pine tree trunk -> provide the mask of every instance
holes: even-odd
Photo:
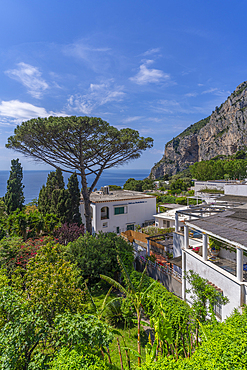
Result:
[[[92,223],[90,205],[90,196],[87,187],[86,175],[85,175],[84,171],[81,171],[81,177],[82,191],[84,206],[84,212],[86,224],[86,231],[91,234],[92,234]]]

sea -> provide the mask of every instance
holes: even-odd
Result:
[[[137,180],[142,180],[148,176],[150,172],[150,169],[110,169],[104,171],[101,176],[96,186],[99,190],[102,186],[113,185],[123,186],[126,181],[130,178],[133,178]],[[46,184],[47,176],[52,171],[42,170],[24,170],[23,173],[23,182],[24,188],[25,204],[30,202],[39,196],[39,192],[43,184]],[[7,190],[7,181],[9,177],[9,171],[0,171],[0,197],[4,196]],[[71,174],[67,173],[63,173],[65,184],[66,185]],[[94,176],[90,175],[88,177],[88,185],[90,186],[93,180]],[[78,177],[79,184],[79,188],[81,188],[80,178]]]

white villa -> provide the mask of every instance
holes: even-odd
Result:
[[[191,220],[185,220],[184,232],[179,231],[178,220],[178,212],[176,215],[176,222],[173,243],[174,257],[182,258],[182,298],[190,303],[190,295],[187,291],[190,287],[184,278],[187,271],[192,270],[208,280],[208,282],[224,295],[228,297],[229,301],[225,306],[219,306],[215,307],[215,311],[219,320],[223,320],[232,313],[234,308],[240,309],[247,301],[247,207],[245,204],[234,208],[223,209],[217,208],[209,210],[205,208],[195,214],[191,209]],[[222,246],[217,257],[213,256],[209,248],[209,238],[215,239],[221,242]],[[192,248],[197,246],[200,253],[196,253]],[[192,237],[193,230],[197,233],[197,237]],[[188,211],[179,211],[188,214]],[[208,215],[210,210],[211,216]]]
[[[159,228],[166,228],[175,227],[175,215],[177,211],[185,210],[190,208],[186,206],[176,205],[177,206],[172,209],[170,209],[165,212],[156,214],[152,216],[155,218],[155,226]],[[184,225],[184,221],[190,217],[188,216],[180,214],[178,216],[178,225],[179,231]]]
[[[134,191],[122,190],[109,191],[109,187],[104,187],[99,191],[93,192],[90,197],[91,203],[92,228],[94,234],[100,231],[107,232],[114,232],[118,234],[127,230],[134,230],[136,225],[145,226],[154,223],[154,219],[153,215],[156,209],[156,197],[139,192]],[[85,223],[83,199],[80,205],[80,210],[83,222]]]

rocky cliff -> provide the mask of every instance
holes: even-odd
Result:
[[[216,107],[210,116],[190,126],[175,138],[166,144],[164,154],[162,158],[151,170],[150,177],[156,179],[161,177],[166,174],[173,175],[187,168],[192,164],[198,161],[204,160],[208,160],[218,155],[232,155],[238,150],[247,148],[247,80],[241,84],[235,90],[220,107]]]

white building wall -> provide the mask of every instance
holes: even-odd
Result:
[[[247,196],[247,184],[225,184],[224,189],[225,196],[226,195],[245,196]]]
[[[161,219],[162,218],[155,217],[155,226],[157,226],[159,228],[168,228],[167,224],[168,226],[169,223],[169,227],[170,227],[174,228],[175,226],[175,220],[169,219],[168,218],[166,219],[165,217]],[[179,223],[179,226],[184,225],[181,223]],[[168,220],[168,224],[167,223]]]
[[[195,193],[196,196],[200,190],[207,188],[210,189],[224,190],[224,186],[226,182],[227,181],[221,181],[217,180],[219,181],[195,181],[193,189]]]
[[[244,286],[244,294],[247,295],[246,287],[245,285],[238,282],[236,277],[224,270],[208,261],[203,261],[202,257],[198,255],[193,254],[193,252],[187,250],[185,251],[186,257],[186,272],[192,270],[196,273],[198,273],[201,277],[206,279],[214,284],[223,291],[223,295],[228,297],[229,301],[225,306],[222,306],[222,320],[224,320],[233,313],[234,308],[240,308],[242,302],[241,299],[241,286]],[[186,300],[191,303],[190,293],[186,293]],[[188,282],[186,280],[186,290],[191,288]]]
[[[154,197],[138,199],[133,199],[117,201],[112,201],[95,203],[91,203],[91,207],[93,208],[93,220],[92,218],[93,232],[100,232],[98,231],[109,232],[117,232],[117,227],[119,227],[119,231],[120,233],[127,230],[127,225],[142,225],[145,221],[154,219],[153,214],[156,213],[156,198]],[[109,219],[105,219],[101,220],[101,207],[109,207]],[[114,207],[125,207],[125,213],[116,215],[114,213]],[[83,222],[85,223],[84,210],[83,205],[80,205],[80,210]],[[108,225],[105,227],[103,226]]]
[[[181,234],[174,232],[173,235],[173,258],[181,256],[182,252],[182,249],[184,240],[184,236]]]

